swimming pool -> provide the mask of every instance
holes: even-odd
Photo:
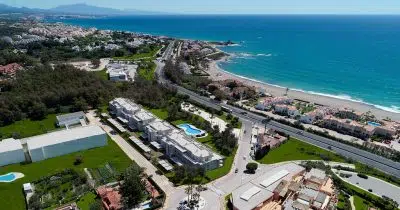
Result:
[[[366,122],[369,124],[367,125],[376,126],[374,127],[381,126],[381,124],[376,122],[370,121]]]
[[[15,180],[23,177],[24,175],[21,173],[10,172],[10,173],[2,175],[0,175],[0,182],[10,182],[15,181]]]
[[[183,124],[178,125],[178,127],[185,131],[186,134],[192,136],[196,136],[203,135],[205,132],[204,131],[199,129],[192,125],[187,123]]]

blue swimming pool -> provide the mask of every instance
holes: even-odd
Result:
[[[7,173],[9,174],[1,175],[0,178],[0,182],[10,182],[14,181],[17,177],[14,173]]]
[[[381,126],[381,124],[376,122],[370,121],[366,122],[369,124],[367,125],[376,126],[374,127]]]
[[[204,133],[205,132],[201,130],[190,124],[184,123],[186,124],[182,124],[178,125],[178,127],[184,130],[187,135],[194,136],[200,135]]]

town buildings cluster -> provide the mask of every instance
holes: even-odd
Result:
[[[261,175],[248,183],[241,186],[233,191],[231,199],[234,209],[240,210],[245,209],[258,210],[277,209],[298,210],[319,209],[317,210],[333,209],[337,202],[337,191],[333,185],[332,179],[326,175],[324,171],[317,169],[311,169],[308,173],[302,166],[292,163],[276,167]]]
[[[217,168],[223,165],[223,157],[215,153],[200,143],[196,142],[193,138],[186,135],[182,130],[178,129],[166,122],[159,119],[149,112],[143,109],[131,100],[124,98],[117,98],[109,103],[110,113],[131,130],[137,130],[143,132],[142,137],[150,144],[162,150],[171,161],[178,165],[186,165],[194,167],[202,168],[209,170]]]
[[[305,112],[302,111],[301,108],[305,102],[299,102],[285,96],[279,97],[269,97],[262,99],[259,103],[255,105],[256,109],[264,111],[272,111],[276,114],[286,116],[290,118],[298,120],[303,123],[308,124],[313,124],[345,134],[364,139],[368,139],[374,136],[380,136],[384,138],[391,139],[396,138],[400,131],[400,122],[393,121],[388,119],[382,120],[378,120],[366,113],[357,112],[349,108],[342,108],[338,109],[319,105],[308,104],[306,105],[312,108]]]

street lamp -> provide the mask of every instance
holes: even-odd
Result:
[[[262,124],[264,124],[264,134],[266,130],[266,125],[272,120],[270,119],[272,118],[268,117],[262,120]]]

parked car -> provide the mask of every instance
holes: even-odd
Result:
[[[235,171],[235,173],[238,173],[238,168],[236,168]]]

